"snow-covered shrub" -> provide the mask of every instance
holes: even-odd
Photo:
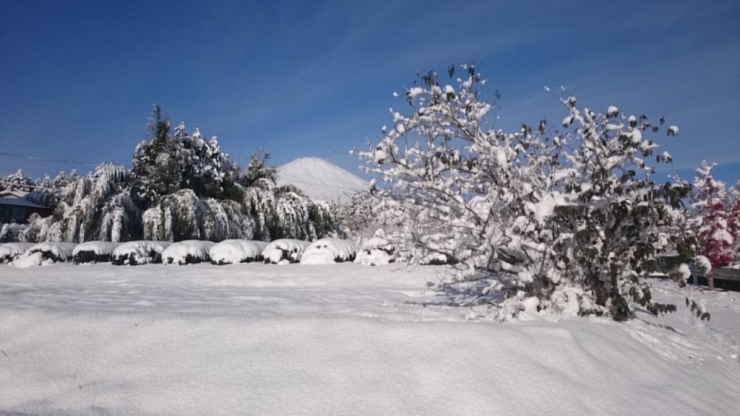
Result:
[[[40,253],[43,260],[48,260],[52,262],[66,262],[72,260],[74,248],[78,245],[76,243],[54,242],[41,242],[43,243],[38,243],[32,246],[24,253],[22,257],[27,257],[36,253]]]
[[[656,257],[678,246],[679,236],[666,236],[659,231],[681,214],[677,210],[690,188],[681,184],[657,185],[645,160],[658,145],[645,136],[661,128],[648,122],[647,117],[625,116],[613,105],[602,114],[578,106],[576,98],[566,94],[560,99],[567,112],[561,127],[551,128],[544,119],[534,128],[526,125],[512,133],[492,129],[488,117],[496,105],[482,100],[485,81],[471,66],[463,66],[466,75],[453,81],[456,67],[449,67],[449,83],[443,83],[435,72],[422,76],[418,85],[407,90],[405,97],[410,109],[404,113],[392,110],[393,124],[378,143],[359,155],[368,161],[367,169],[385,183],[377,186],[379,195],[406,208],[404,221],[421,226],[404,228],[413,248],[444,255],[456,263],[455,270],[440,285],[475,279],[485,279],[492,283],[486,291],[503,290],[505,299],[492,309],[497,316],[505,320],[527,306],[562,314],[607,314],[620,321],[633,315],[628,299],[655,314],[672,310],[676,307],[654,303],[644,276],[657,268]],[[670,162],[671,156],[665,152],[656,158],[658,162]]]
[[[305,248],[300,260],[300,264],[310,264],[314,265],[321,264],[331,264],[345,262],[350,262],[355,260],[356,253],[356,249],[354,245],[351,241],[331,238],[325,238],[314,242]]]
[[[121,243],[106,242],[104,241],[90,241],[77,245],[72,252],[74,264],[101,263],[111,262],[113,259],[113,252]]]
[[[134,241],[124,243],[115,248],[112,255],[112,263],[115,265],[130,265],[134,266],[143,264],[158,263],[162,263],[162,253],[170,244],[170,242],[162,241]]]
[[[9,263],[13,261],[24,253],[35,244],[31,243],[13,242],[15,243],[6,243],[0,245],[0,264]]]
[[[215,243],[209,241],[187,240],[171,244],[161,254],[163,264],[173,264],[180,265],[201,263],[210,261],[209,250],[213,247]]]
[[[18,242],[22,233],[29,227],[25,224],[10,223],[0,224],[0,243]]]
[[[309,243],[304,241],[291,239],[278,239],[269,243],[262,253],[265,263],[277,264],[290,263],[296,263],[300,262],[302,254]]]
[[[377,229],[374,234],[373,237],[361,243],[361,249],[357,252],[355,262],[360,264],[374,266],[384,264],[394,263],[398,254],[395,244],[389,240],[383,229]]]
[[[268,243],[260,241],[242,240],[235,239],[221,241],[210,248],[209,253],[211,263],[219,265],[242,263],[246,263],[263,260],[262,254]]]

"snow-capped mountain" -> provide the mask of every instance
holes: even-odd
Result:
[[[346,201],[356,192],[368,189],[368,183],[355,175],[322,159],[313,157],[298,158],[278,168],[278,186],[289,184],[294,185],[302,191],[309,197],[316,200],[336,201],[337,200]]]

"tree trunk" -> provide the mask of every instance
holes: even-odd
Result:
[[[706,276],[708,284],[708,289],[711,291],[715,290],[714,289],[714,280],[713,271],[710,271]]]

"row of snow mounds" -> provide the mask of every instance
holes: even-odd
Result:
[[[6,243],[0,245],[0,264],[4,264],[12,262],[23,255],[26,251],[34,245],[33,243]]]
[[[120,244],[113,252],[112,261],[113,265],[130,265],[132,266],[153,263],[162,263],[162,252],[172,243],[165,241],[132,241]]]
[[[262,253],[265,263],[276,264],[281,264],[296,263],[300,262],[303,252],[310,243],[301,240],[289,239],[278,239],[269,243]]]
[[[209,255],[211,263],[218,265],[234,264],[241,263],[246,263],[263,260],[263,252],[266,248],[268,243],[261,241],[248,240],[230,239],[218,243],[212,246],[209,251]]]
[[[209,251],[215,244],[214,242],[197,240],[187,240],[174,243],[165,248],[162,254],[162,263],[167,265],[171,264],[180,265],[201,263],[210,261]]]
[[[74,249],[72,254],[73,260],[75,264],[100,263],[112,262],[114,250],[120,245],[120,243],[97,241],[90,241],[77,245]]]
[[[24,268],[27,267],[39,266],[43,264],[50,264],[58,262],[66,262],[72,260],[74,248],[78,245],[74,243],[48,242],[44,242],[33,245],[25,250],[22,254],[17,256],[10,264],[11,266]]]
[[[324,238],[311,243],[304,251],[300,261],[301,264],[309,264],[314,265],[329,264],[354,261],[356,256],[356,249],[354,245],[351,241],[331,238]]]

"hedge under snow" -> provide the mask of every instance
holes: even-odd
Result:
[[[210,259],[213,264],[223,265],[228,264],[245,263],[263,260],[262,254],[268,243],[261,241],[231,239],[233,240],[225,240],[214,245],[210,248],[209,253]]]
[[[304,251],[300,261],[301,264],[310,264],[314,265],[325,264],[332,264],[350,261],[354,261],[356,253],[356,249],[353,243],[347,240],[342,240],[331,238],[324,238],[310,244]]]

